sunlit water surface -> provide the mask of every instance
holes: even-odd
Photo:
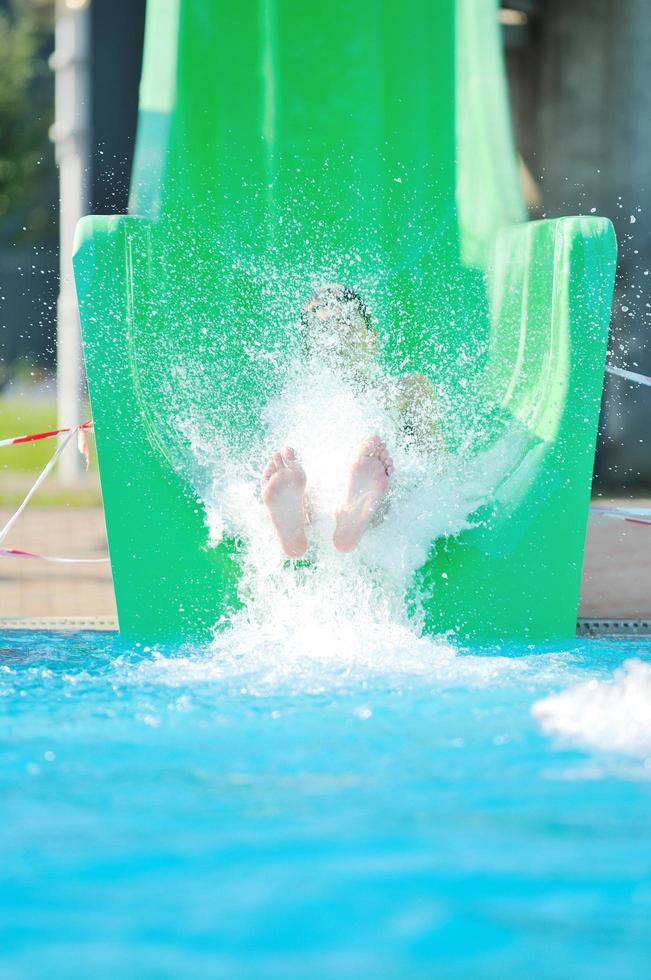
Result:
[[[414,636],[400,626],[357,631],[349,620],[307,646],[302,623],[274,636],[240,623],[206,649],[126,647],[115,635],[4,633],[0,671],[2,840],[0,929],[3,978],[60,977],[266,977],[641,978],[651,969],[651,646],[648,641],[578,641],[549,647],[466,650]]]

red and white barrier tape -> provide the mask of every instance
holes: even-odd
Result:
[[[33,559],[48,562],[70,564],[92,564],[109,563],[109,558],[71,558],[41,555],[17,549],[9,549],[0,547],[0,557],[10,557],[28,559]]]
[[[628,508],[611,506],[590,506],[590,512],[601,516],[623,520],[632,523],[651,526],[651,508],[635,507]]]
[[[78,448],[88,464],[89,457],[86,433],[94,428],[91,420],[76,426],[0,440],[0,447],[51,438],[64,434],[65,436],[24,498],[20,506],[0,531],[0,557],[8,557],[25,558],[65,564],[84,564],[107,563],[109,558],[69,558],[41,555],[21,550],[2,547],[4,541],[16,522],[46,478],[73,437],[77,437]]]
[[[608,365],[606,367],[606,372],[610,374],[641,385],[651,387],[651,377],[638,373]]]
[[[651,525],[651,508],[633,508],[611,507],[594,506],[590,508],[591,512],[603,516],[622,520],[632,523],[647,525]],[[636,372],[632,372],[618,367],[607,365],[606,372],[610,374],[640,385],[651,387],[651,377]]]
[[[68,427],[42,432],[2,439],[0,441],[0,447],[42,440],[52,438],[61,434],[68,433],[75,431],[84,432],[93,430],[93,421],[89,420],[74,427]]]

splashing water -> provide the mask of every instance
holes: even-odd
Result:
[[[210,543],[216,544],[225,536],[238,537],[243,543],[240,594],[245,606],[226,623],[220,623],[214,648],[226,657],[233,643],[273,662],[280,660],[296,669],[305,658],[340,664],[376,664],[400,649],[400,656],[421,663],[425,652],[449,650],[447,645],[418,640],[419,616],[408,618],[404,598],[416,570],[425,562],[434,540],[456,534],[474,523],[473,514],[488,499],[509,448],[505,445],[476,455],[425,450],[402,433],[401,420],[387,398],[387,389],[394,381],[375,364],[363,380],[346,375],[332,359],[298,358],[287,364],[286,381],[279,393],[271,395],[264,409],[260,432],[244,453],[220,437],[209,442],[198,420],[182,423],[202,476],[197,486],[204,499]],[[337,554],[332,543],[335,510],[342,499],[351,466],[363,440],[376,432],[385,440],[396,463],[386,507],[379,520],[368,529],[354,554]],[[306,561],[297,564],[284,560],[259,494],[260,474],[273,451],[287,445],[296,449],[308,477],[310,547]],[[236,632],[225,638],[220,634],[226,624]]]
[[[593,750],[645,757],[651,755],[651,664],[637,659],[628,659],[606,680],[591,679],[537,701],[532,708],[532,713],[546,733]]]

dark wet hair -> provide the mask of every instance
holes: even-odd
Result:
[[[365,304],[360,295],[348,285],[326,284],[316,289],[307,301],[301,314],[301,325],[306,329],[309,324],[308,316],[314,306],[318,309],[318,305],[332,305],[353,303],[357,305],[358,311],[370,329],[372,325],[372,320]]]

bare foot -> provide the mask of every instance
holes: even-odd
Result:
[[[262,476],[262,499],[268,510],[284,553],[288,558],[300,558],[305,554],[308,544],[305,529],[305,499],[306,475],[292,447],[285,447],[282,453],[274,452],[271,459]]]
[[[364,440],[357,458],[352,466],[346,498],[336,515],[336,525],[333,537],[334,547],[341,552],[350,552],[356,548],[369,523],[387,492],[394,465],[385,445],[377,435]]]

